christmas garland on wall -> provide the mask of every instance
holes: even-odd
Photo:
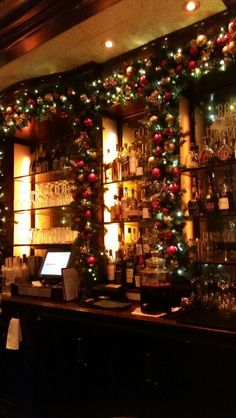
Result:
[[[170,50],[166,44],[162,45],[156,56],[141,60],[137,60],[81,86],[46,85],[33,89],[23,89],[15,94],[15,99],[9,104],[0,104],[0,136],[12,134],[27,125],[32,118],[39,122],[54,115],[69,119],[74,133],[74,156],[71,160],[73,186],[72,221],[72,228],[78,231],[78,237],[74,244],[77,264],[88,281],[95,281],[101,272],[99,270],[103,263],[104,253],[99,241],[101,225],[97,210],[102,204],[98,199],[101,193],[101,159],[98,137],[101,133],[101,119],[105,110],[115,104],[126,104],[141,98],[144,104],[145,112],[144,124],[148,130],[152,139],[152,149],[148,158],[149,172],[147,178],[146,187],[151,198],[152,214],[157,234],[157,248],[166,257],[167,266],[171,268],[173,276],[183,277],[187,272],[188,250],[183,237],[184,215],[181,209],[182,192],[180,185],[181,168],[179,154],[179,149],[185,134],[179,125],[178,104],[181,93],[192,80],[214,71],[224,71],[236,58],[236,19],[232,19],[225,29],[221,28],[214,38],[208,39],[207,34],[201,33],[180,50]]]

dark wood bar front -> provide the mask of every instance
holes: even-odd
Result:
[[[122,311],[106,310],[80,306],[76,303],[66,303],[27,297],[13,297],[3,296],[1,321],[2,339],[1,369],[4,376],[1,386],[2,398],[15,405],[25,416],[36,417],[115,417],[120,416],[141,417],[200,417],[222,417],[229,418],[235,416],[236,331],[180,323],[175,319],[168,319],[131,313],[139,306],[135,305]],[[6,350],[5,345],[8,323],[13,316],[19,318],[22,330],[22,340],[19,351]]]

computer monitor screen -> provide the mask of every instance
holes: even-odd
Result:
[[[59,281],[62,277],[62,269],[68,267],[69,262],[71,254],[71,253],[68,249],[67,251],[61,250],[54,250],[50,249],[52,250],[47,250],[47,252],[42,263],[39,273],[39,279],[41,280],[45,279],[50,281]]]

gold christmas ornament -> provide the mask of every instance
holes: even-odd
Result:
[[[44,96],[45,101],[48,102],[49,102],[53,101],[53,95],[50,93],[46,93]]]
[[[150,165],[155,161],[155,157],[154,156],[150,156],[148,159],[148,164]]]
[[[165,118],[165,121],[169,124],[167,125],[171,125],[172,124],[174,120],[174,116],[171,114],[167,114]]]
[[[228,45],[228,50],[230,54],[235,55],[236,55],[236,41],[231,41]]]
[[[207,39],[206,35],[202,34],[200,35],[198,35],[196,39],[196,42],[199,47],[204,47],[202,46],[206,45],[207,41]]]
[[[174,55],[174,61],[178,64],[180,64],[183,60],[183,55],[180,53],[178,53]]]
[[[149,118],[149,122],[152,124],[153,124],[157,123],[158,119],[159,118],[155,115],[153,115]]]
[[[13,110],[14,109],[10,106],[9,105],[6,109],[6,113],[9,115],[10,114],[12,114]]]
[[[228,56],[230,53],[228,47],[228,45],[225,45],[222,50],[222,53],[225,55],[223,56]]]
[[[50,108],[49,108],[51,112],[51,113],[56,114],[57,110],[55,106],[50,106]]]
[[[133,74],[134,70],[132,66],[128,66],[126,70],[126,75],[129,76],[129,77]]]
[[[60,99],[63,103],[64,102],[67,100],[67,97],[64,95],[60,95]]]
[[[37,100],[37,104],[42,105],[43,103],[43,98],[42,97],[38,97]]]
[[[164,85],[167,85],[170,81],[170,77],[164,77],[161,79],[161,83]]]
[[[5,118],[6,123],[7,125],[11,125],[13,122],[13,120],[11,116],[7,115]]]
[[[201,56],[201,61],[206,62],[207,60],[208,62],[210,58],[210,54],[206,52],[204,52]]]
[[[13,117],[16,121],[18,119],[19,115],[16,113],[14,113]]]

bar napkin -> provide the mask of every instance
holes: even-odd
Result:
[[[7,335],[6,344],[6,349],[15,350],[19,350],[20,346],[20,342],[22,341],[22,337],[20,319],[18,318],[11,318],[9,323]]]

